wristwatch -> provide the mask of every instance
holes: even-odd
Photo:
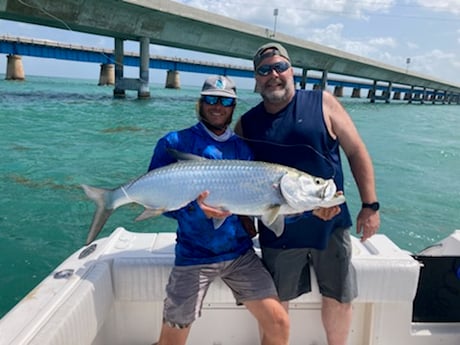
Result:
[[[362,208],[369,208],[375,211],[378,211],[380,209],[380,205],[379,202],[374,202],[372,203],[362,203]]]

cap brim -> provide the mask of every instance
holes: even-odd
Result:
[[[205,91],[201,92],[201,95],[204,96],[208,95],[211,96],[215,96],[226,97],[235,98],[236,100],[237,96],[235,94],[228,92],[221,90],[223,91],[212,90],[214,91]]]

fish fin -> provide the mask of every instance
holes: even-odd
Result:
[[[164,209],[159,209],[145,208],[143,212],[137,217],[136,217],[135,221],[141,221],[149,218],[158,216],[162,214],[167,211]]]
[[[264,225],[268,226],[275,222],[279,214],[280,209],[280,205],[274,205],[270,207],[267,212],[266,212],[262,215],[261,219]]]
[[[95,202],[96,206],[96,210],[93,217],[92,223],[89,230],[86,242],[86,245],[90,244],[95,239],[102,229],[107,220],[113,212],[114,209],[108,208],[106,206],[106,195],[112,191],[82,184],[82,187],[85,193],[89,198]]]
[[[213,222],[214,229],[217,229],[225,222],[226,218],[212,218],[212,222]]]
[[[285,223],[285,218],[283,215],[279,215],[271,224],[268,225],[264,223],[265,226],[269,229],[274,232],[277,237],[280,237],[284,231]]]
[[[196,155],[179,151],[171,148],[168,148],[167,151],[172,157],[179,161],[184,160],[207,160],[206,158]]]

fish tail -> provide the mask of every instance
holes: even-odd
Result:
[[[86,185],[82,185],[82,187],[88,197],[95,202],[96,206],[96,210],[93,217],[92,223],[90,227],[86,242],[86,246],[87,245],[94,241],[94,240],[100,232],[107,220],[113,212],[114,208],[107,208],[106,201],[106,194],[111,192],[110,190],[94,187]]]

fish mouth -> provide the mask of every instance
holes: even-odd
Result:
[[[331,179],[321,191],[320,196],[321,199],[324,200],[332,196],[335,196],[336,194],[336,189],[335,185]]]

